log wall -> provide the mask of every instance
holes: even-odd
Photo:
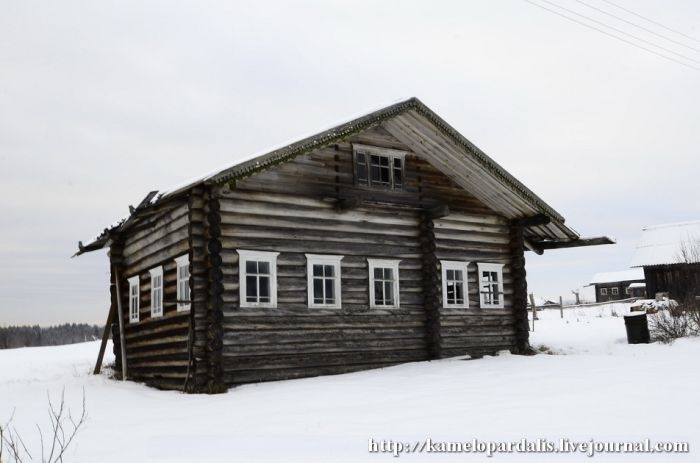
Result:
[[[183,389],[187,378],[189,361],[188,344],[190,337],[190,311],[177,312],[176,265],[174,259],[190,252],[190,217],[188,204],[184,203],[171,209],[142,220],[122,237],[122,241],[111,248],[111,259],[119,274],[126,342],[127,374],[130,379],[141,381],[160,388],[173,389]],[[163,266],[163,317],[151,317],[151,284],[149,270],[158,266]],[[140,321],[133,323],[129,321],[129,285],[127,279],[139,275]],[[121,367],[118,323],[113,328],[114,349],[119,372]],[[116,304],[117,292],[113,290],[113,304]]]
[[[509,224],[412,152],[406,155],[403,191],[371,189],[354,185],[351,142],[410,151],[380,126],[346,141],[302,156],[211,192],[220,204],[223,320],[223,378],[227,385],[344,372],[445,356],[489,353],[515,347]],[[274,309],[241,308],[239,302],[238,249],[278,252],[278,307]],[[307,307],[306,253],[342,255],[342,309],[319,309]],[[367,258],[400,259],[400,309],[370,309]],[[442,309],[438,259],[469,260],[469,309]],[[476,262],[504,263],[505,309],[479,309]],[[442,219],[433,219],[425,212],[446,205],[451,213]],[[354,201],[351,208],[342,206],[347,199]]]
[[[440,324],[442,351],[444,357],[468,354],[475,356],[493,353],[499,350],[512,349],[515,345],[515,320],[513,304],[513,281],[511,269],[510,239],[508,221],[497,216],[473,211],[452,211],[449,216],[435,220],[436,257],[440,260],[468,261],[468,289],[469,309],[440,309]],[[503,264],[504,308],[480,308],[480,303],[477,266],[478,262]]]

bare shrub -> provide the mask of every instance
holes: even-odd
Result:
[[[41,463],[62,463],[65,453],[87,419],[85,395],[83,390],[81,412],[79,416],[74,417],[70,410],[65,407],[64,391],[62,391],[59,403],[55,405],[48,394],[49,433],[46,441],[44,437],[44,430],[37,424],[40,441]],[[35,460],[17,429],[12,424],[14,413],[4,425],[0,424],[0,463],[22,463]],[[6,454],[8,459],[3,459]]]
[[[684,303],[667,310],[660,310],[653,314],[649,315],[649,326],[650,334],[653,340],[665,343],[671,343],[678,338],[692,336],[700,336],[700,308],[697,304],[691,303]]]

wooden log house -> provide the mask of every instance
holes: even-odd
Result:
[[[80,243],[78,254],[107,247],[111,264],[111,314],[118,314],[111,325],[118,372],[125,366],[128,378],[161,388],[217,393],[237,384],[339,373],[467,354],[478,356],[506,349],[516,353],[528,353],[527,291],[524,252],[609,243],[607,238],[583,239],[564,223],[564,218],[417,99],[410,98],[172,190],[151,193],[123,220],[86,245]]]

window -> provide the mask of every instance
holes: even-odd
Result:
[[[390,189],[403,189],[405,152],[401,151],[356,144],[353,145],[355,168],[355,178],[357,184]]]
[[[237,250],[239,257],[239,269],[240,303],[240,307],[276,307],[277,301],[276,262],[279,252],[250,251],[246,250]]]
[[[632,289],[629,287],[627,287],[625,291],[625,292],[627,295],[631,295],[632,293]]]
[[[468,308],[467,268],[470,262],[449,261],[441,260],[442,274],[442,295],[444,308]]]
[[[307,261],[308,299],[308,307],[331,308],[341,308],[341,271],[340,262],[344,256],[319,255],[306,254]]]
[[[611,294],[614,295],[618,295],[619,292],[617,287],[613,287],[612,289],[611,287]]]
[[[149,270],[151,281],[151,318],[161,317],[163,314],[163,267],[157,267]]]
[[[600,291],[601,296],[607,296],[607,288],[601,288]]]
[[[189,255],[184,255],[175,259],[177,271],[177,292],[176,296],[177,300],[177,311],[180,312],[189,310],[191,301],[190,295],[190,282]]]
[[[139,322],[139,312],[140,308],[139,303],[139,276],[137,275],[132,277],[127,280],[129,284],[129,320],[131,323],[135,323]]]
[[[369,273],[369,282],[370,304],[370,308],[399,308],[399,260],[368,259]]]
[[[502,274],[503,264],[485,263],[478,263],[480,302],[481,308],[504,308],[504,302]]]

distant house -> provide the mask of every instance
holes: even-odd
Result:
[[[671,298],[681,301],[694,299],[700,295],[700,220],[694,221],[644,227],[633,257],[631,266],[643,268],[648,296],[653,297],[658,293],[668,293]]]
[[[78,254],[109,247],[114,345],[118,370],[125,367],[129,378],[156,386],[195,392],[220,392],[236,384],[339,373],[466,354],[480,355],[506,349],[518,354],[529,352],[524,252],[611,243],[607,237],[584,239],[564,223],[564,218],[418,100],[413,97],[169,190],[150,193],[125,219],[85,245],[80,242]]]
[[[635,297],[645,297],[645,283],[643,270],[638,268],[634,268],[625,271],[605,272],[595,274],[588,286],[595,286],[596,302],[604,302],[625,299]]]

